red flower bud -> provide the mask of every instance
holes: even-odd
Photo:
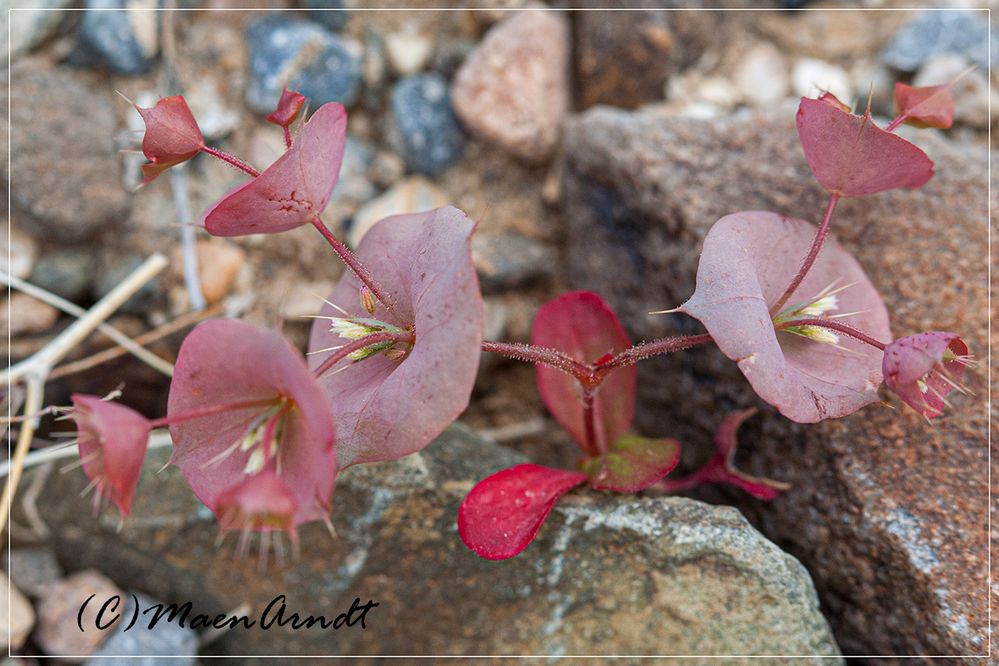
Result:
[[[143,154],[151,161],[143,166],[144,183],[148,183],[155,179],[160,173],[170,167],[193,158],[204,146],[204,139],[190,110],[182,96],[175,96],[160,99],[154,107],[150,108],[135,107],[147,127],[142,144]]]

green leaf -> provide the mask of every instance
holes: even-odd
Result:
[[[657,482],[672,470],[679,461],[680,449],[679,441],[672,439],[659,439],[647,438],[635,435],[624,435],[602,456],[584,460],[580,465],[581,471],[589,476],[591,486],[596,489],[623,492],[637,492]]]

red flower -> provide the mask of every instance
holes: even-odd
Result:
[[[279,530],[288,532],[292,542],[297,541],[294,518],[297,512],[297,503],[290,490],[272,470],[265,470],[257,474],[246,478],[220,494],[216,500],[216,511],[221,531],[240,530],[245,532]]]

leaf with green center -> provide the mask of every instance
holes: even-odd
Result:
[[[598,294],[586,291],[566,293],[544,304],[536,316],[532,329],[532,345],[560,350],[583,363],[595,362],[609,354],[615,354],[630,347],[631,343],[616,314]],[[598,450],[602,450],[618,439],[630,428],[634,415],[637,378],[637,367],[630,365],[611,372],[600,385],[594,399],[594,409]],[[574,377],[548,366],[536,365],[536,378],[539,392],[546,406],[556,419],[586,451],[586,438],[580,385]]]
[[[617,440],[604,456],[585,460],[581,465],[581,471],[589,476],[590,485],[596,489],[623,492],[637,492],[657,482],[673,470],[679,461],[680,451],[679,441],[672,439],[659,439],[647,438],[635,435],[626,435]]]
[[[559,497],[587,480],[586,474],[528,464],[521,464],[486,477],[472,488],[459,507],[457,520],[459,535],[467,547],[484,559],[495,560],[508,559],[520,553],[531,543]]]
[[[951,84],[925,87],[914,87],[898,82],[895,86],[895,101],[897,114],[906,116],[904,123],[922,128],[950,128],[953,122],[954,110],[953,100],[949,89]]]
[[[844,197],[860,197],[900,187],[914,188],[924,185],[933,175],[933,164],[923,151],[911,143],[878,127],[868,114],[857,116],[822,100],[802,98],[797,115],[797,128],[806,159],[817,180],[828,192]]]
[[[698,267],[695,294],[679,309],[701,321],[724,354],[736,362],[758,395],[795,422],[812,422],[843,416],[878,400],[877,388],[882,381],[881,351],[841,334],[835,346],[775,329],[768,309],[783,292],[811,245],[817,229],[807,222],[770,212],[748,211],[725,216],[714,224],[706,237]],[[808,303],[831,288],[842,288],[835,296],[835,307],[822,313],[882,341],[891,339],[887,310],[861,266],[834,239],[829,238],[808,274],[791,297],[788,303]]]

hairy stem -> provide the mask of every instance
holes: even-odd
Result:
[[[642,360],[658,355],[662,355],[686,349],[714,340],[708,333],[689,336],[676,336],[663,338],[633,346],[619,353],[607,362],[598,366],[597,371],[598,375],[602,376],[614,369],[634,364]]]
[[[812,326],[830,329],[847,335],[853,338],[878,349],[884,352],[886,345],[863,332],[848,325],[833,320],[817,318],[807,318],[784,322],[774,327],[778,330],[800,326]]]
[[[292,148],[292,138],[289,126],[285,125],[283,126],[284,138],[286,144],[286,148]]]
[[[259,176],[260,172],[244,161],[233,155],[221,150],[210,146],[205,145],[200,149],[204,152],[215,157],[240,170],[254,178]]]
[[[351,250],[338,239],[320,218],[317,214],[312,218],[311,222],[327,241],[331,247],[361,283],[367,287],[377,299],[388,309],[392,309],[393,303],[390,297],[381,288]]]
[[[605,445],[598,437],[596,427],[596,416],[594,406],[594,392],[584,388],[581,400],[583,411],[585,446],[587,453],[592,456],[602,455],[605,451]]]
[[[891,121],[887,127],[886,125],[885,131],[889,132],[893,132],[897,127],[906,121],[909,117],[908,111],[901,114]]]
[[[402,342],[413,343],[415,338],[410,334],[402,334],[387,332],[378,332],[350,342],[335,350],[313,373],[315,377],[319,378],[335,365],[351,354],[372,345],[387,342]]]
[[[220,404],[183,413],[170,415],[149,421],[151,428],[157,428],[204,417],[237,410],[271,406],[277,404],[279,399],[263,399]]]
[[[840,196],[832,193],[823,218],[812,245],[801,266],[789,285],[783,293],[771,307],[770,312],[771,317],[775,316],[786,303],[800,285],[817,258],[826,238],[833,213]]]
[[[554,349],[519,343],[509,343],[489,341],[483,341],[481,348],[484,352],[496,353],[511,359],[548,366],[571,375],[581,382],[586,383],[592,381],[592,371],[589,366],[578,361],[563,352]]]

